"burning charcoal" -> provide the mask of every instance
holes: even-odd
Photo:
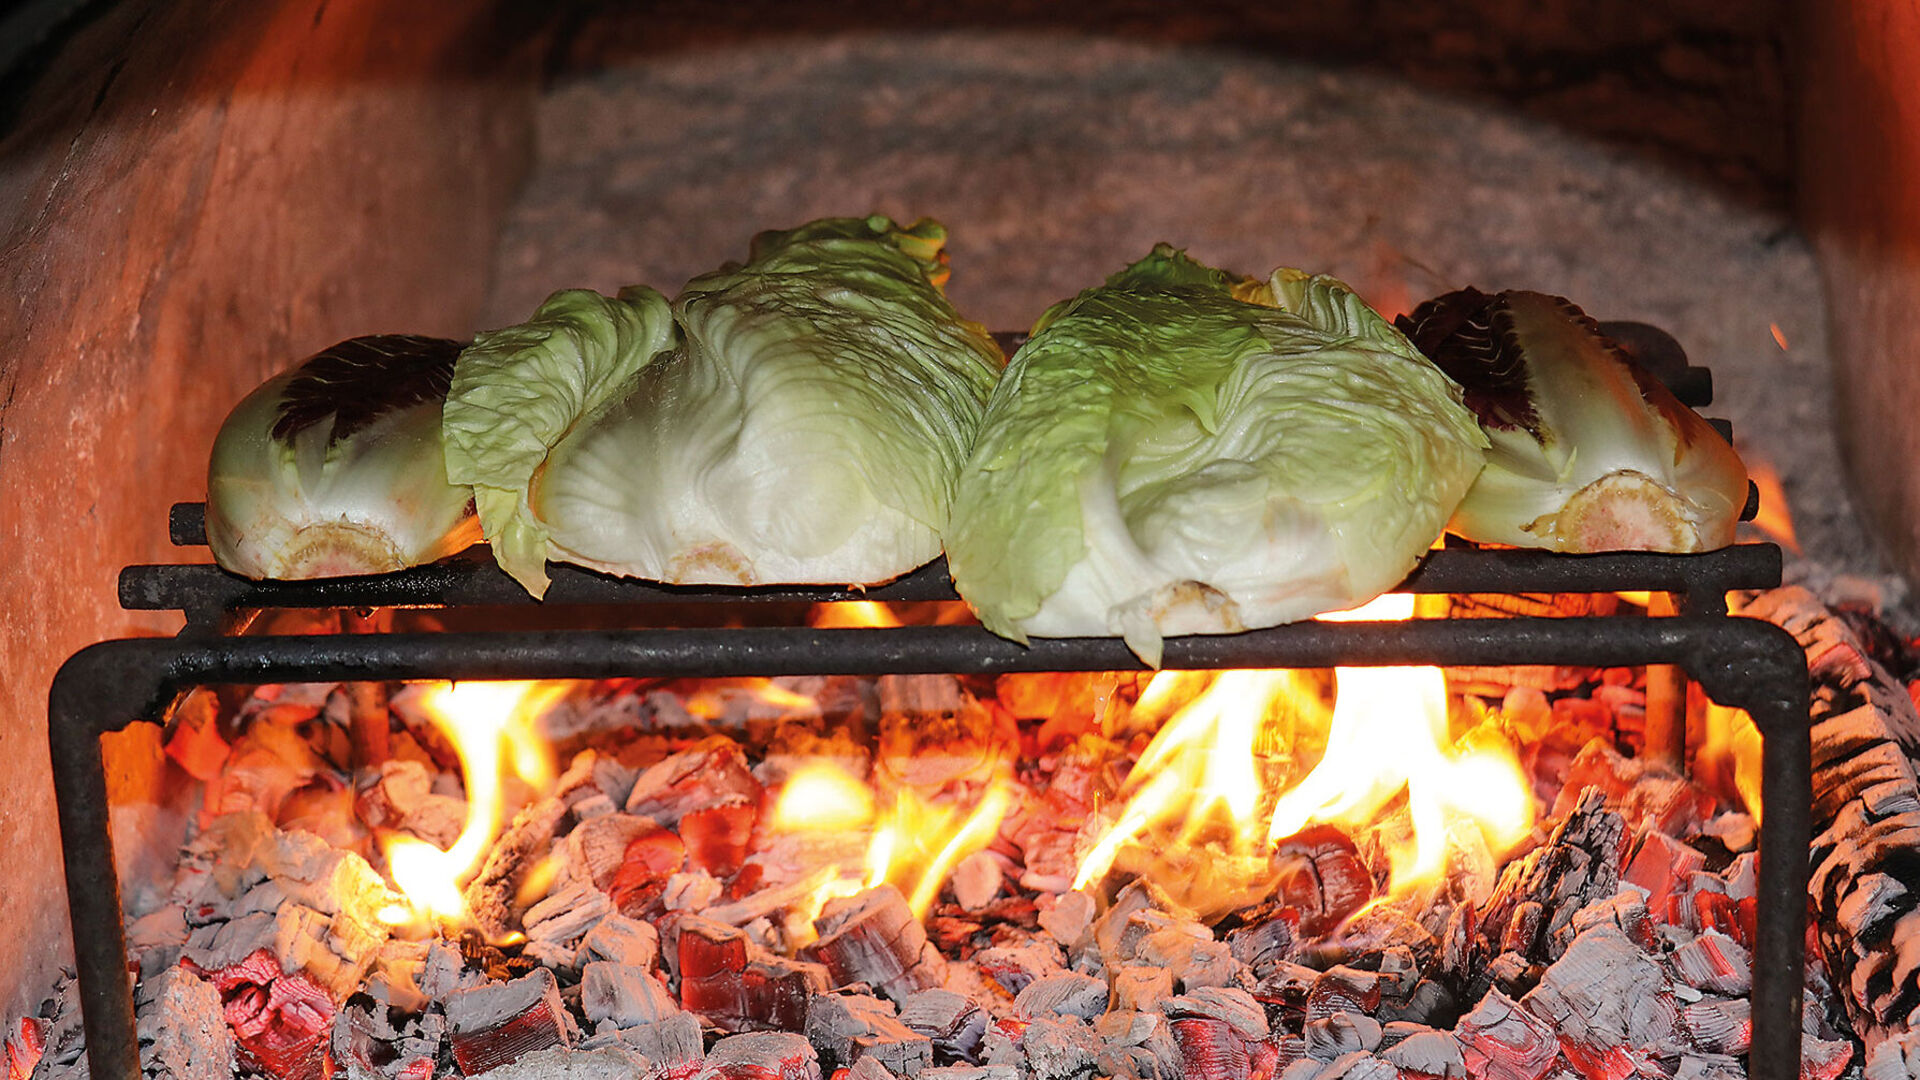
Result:
[[[1413,950],[1406,946],[1395,946],[1384,950],[1379,954],[1378,985],[1383,997],[1402,998],[1409,994],[1417,983],[1420,975],[1418,960]]]
[[[1678,1039],[1678,1006],[1670,982],[1661,965],[1614,927],[1601,924],[1580,935],[1557,962],[1547,969],[1538,986],[1521,1001],[1524,1007],[1555,1024],[1563,1041],[1595,1049],[1618,1046],[1648,1049],[1667,1057],[1684,1049]]]
[[[1149,882],[1144,879],[1137,879],[1125,886],[1115,895],[1106,912],[1094,921],[1093,932],[1094,945],[1110,967],[1118,967],[1132,956],[1128,948],[1123,948],[1123,940],[1132,935],[1136,940],[1139,934],[1132,921],[1135,914],[1156,909],[1157,897]]]
[[[416,760],[394,759],[380,763],[378,779],[359,794],[355,801],[355,815],[372,829],[399,829],[444,849],[452,846],[462,828],[467,812],[466,800],[432,792],[433,776],[424,764]]]
[[[1515,997],[1521,996],[1532,990],[1538,983],[1544,967],[1533,963],[1525,956],[1516,952],[1506,952],[1497,956],[1486,965],[1484,976],[1505,994]]]
[[[1747,950],[1723,934],[1711,929],[1704,931],[1691,942],[1675,950],[1669,958],[1676,974],[1688,984],[1703,991],[1729,996],[1744,996],[1751,988],[1751,959]]]
[[[945,961],[928,944],[923,927],[908,908],[904,896],[892,885],[883,885],[849,897],[828,902],[815,924],[821,936],[807,951],[825,965],[838,986],[865,983],[897,1003],[914,991],[937,987],[943,982]]]
[[[908,995],[899,1012],[899,1020],[910,1029],[929,1038],[936,1054],[943,1059],[973,1061],[984,1036],[989,1020],[987,1014],[971,999],[949,990],[934,989],[915,992]]]
[[[558,827],[566,811],[565,803],[556,798],[548,798],[523,808],[493,845],[480,871],[465,888],[463,895],[475,924],[488,940],[498,940],[518,929],[514,915],[514,899],[524,877],[552,845]]]
[[[1581,909],[1560,933],[1564,940],[1558,948],[1563,952],[1576,936],[1596,925],[1609,924],[1617,928],[1642,949],[1651,951],[1659,947],[1658,937],[1653,920],[1645,905],[1644,898],[1638,891],[1629,889],[1621,891],[1608,899],[1592,903]]]
[[[1835,1080],[1845,1070],[1853,1055],[1853,1042],[1847,1039],[1825,1040],[1806,1034],[1802,1041],[1800,1080]]]
[[[1375,1013],[1376,1018],[1388,1024],[1398,1021],[1406,1021],[1432,1026],[1450,1026],[1458,1013],[1459,1004],[1453,993],[1442,984],[1433,980],[1421,979],[1404,1001],[1384,1000]]]
[[[1552,948],[1560,928],[1570,923],[1574,914],[1592,902],[1610,897],[1618,891],[1621,860],[1628,840],[1624,817],[1607,809],[1603,792],[1598,788],[1586,789],[1565,818],[1556,826],[1547,843],[1506,866],[1494,894],[1482,912],[1483,933],[1492,941],[1501,941],[1517,907],[1528,900],[1539,902],[1547,915],[1543,928],[1545,940],[1524,951],[1529,958],[1554,959]],[[1456,971],[1444,958],[1442,970],[1464,980],[1465,970]]]
[[[1318,1080],[1319,1074],[1330,1064],[1310,1058],[1303,1058],[1292,1063],[1279,1074],[1277,1080]]]
[[[1464,1080],[1468,1073],[1461,1044],[1450,1032],[1427,1030],[1407,1036],[1380,1051],[1380,1058],[1407,1072],[1434,1077],[1445,1077],[1451,1080]]]
[[[191,969],[198,968],[221,995],[225,1020],[232,1030],[242,1058],[279,1080],[305,1080],[320,1077],[335,1011],[334,1000],[327,992],[299,974],[286,974],[271,949],[260,948],[216,968],[203,968],[190,956],[183,961]]]
[[[824,867],[811,874],[780,885],[756,891],[740,900],[708,907],[701,911],[702,917],[737,926],[742,926],[761,918],[769,917],[810,897],[838,875],[835,867]]]
[[[334,1062],[346,1072],[350,1080],[430,1080],[445,1026],[444,1018],[437,1013],[427,1014],[419,1022],[396,1028],[389,1007],[358,994],[341,1008],[333,1027],[331,1046]]]
[[[484,983],[485,976],[466,968],[463,957],[459,951],[436,940],[430,943],[418,977],[418,986],[421,992],[432,1000],[443,1001],[454,992],[469,989]]]
[[[1649,910],[1668,922],[1683,925],[1682,905],[1689,876],[1704,867],[1705,855],[1661,832],[1646,832],[1641,835],[1622,875],[1622,879],[1647,890]]]
[[[1457,1024],[1454,1034],[1459,1043],[1468,1076],[1508,1080],[1538,1080],[1548,1072],[1559,1052],[1559,1041],[1551,1025],[1523,1008],[1497,990],[1492,990]]]
[[[1675,1080],[1746,1080],[1748,1073],[1743,1063],[1731,1055],[1689,1053],[1682,1056],[1674,1076]],[[1908,1074],[1903,1071],[1887,1080],[1905,1080]],[[1868,1069],[1867,1080],[1880,1080]]]
[[[1314,1080],[1399,1080],[1400,1074],[1398,1069],[1365,1051],[1353,1051],[1333,1060],[1322,1070],[1314,1074]]]
[[[1373,897],[1372,875],[1353,842],[1344,832],[1330,825],[1313,825],[1279,843],[1272,856],[1278,898],[1299,912],[1301,931],[1312,937],[1327,934]]]
[[[689,1077],[699,1070],[704,1057],[704,1043],[701,1026],[697,1017],[691,1013],[681,1012],[654,1024],[621,1030],[618,1038],[644,1056],[657,1069],[649,1080],[664,1080]]]
[[[1379,974],[1344,966],[1336,966],[1319,975],[1314,982],[1305,1004],[1305,1015],[1308,1020],[1322,1019],[1345,1013],[1370,1013],[1379,1006],[1382,996]]]
[[[919,1080],[1020,1080],[1021,1074],[1019,1066],[1011,1064],[995,1065],[958,1065],[937,1067],[922,1071],[919,1075]]]
[[[1308,1054],[1316,1059],[1331,1061],[1355,1052],[1370,1051],[1379,1046],[1381,1039],[1381,1028],[1378,1022],[1361,1013],[1340,1013],[1324,1018],[1307,1020],[1303,1034]]]
[[[955,899],[968,912],[977,912],[986,907],[1000,891],[1003,881],[1003,872],[997,859],[984,850],[969,855],[955,866],[950,882]]]
[[[1160,967],[1141,965],[1129,965],[1114,972],[1112,986],[1113,1009],[1123,1011],[1130,1010],[1151,1011],[1157,1009],[1158,1003],[1175,995],[1172,972]]]
[[[741,801],[688,811],[679,820],[678,831],[687,849],[689,862],[695,867],[719,877],[729,877],[738,872],[743,864],[758,815],[758,803]]]
[[[671,923],[668,940],[672,974],[680,985],[681,1005],[702,1015],[717,1006],[737,1002],[741,994],[740,980],[746,968],[750,943],[744,932],[734,927],[696,916],[681,916]]]
[[[477,1076],[534,1050],[569,1046],[564,1009],[553,973],[541,967],[511,982],[487,985],[450,994],[445,1003],[453,1057],[463,1076]]]
[[[1028,1068],[1035,1080],[1062,1080],[1092,1072],[1101,1048],[1099,1041],[1092,1029],[1079,1019],[1073,1017],[1033,1018],[1021,1035],[1020,1044]]]
[[[141,983],[136,1017],[143,1072],[156,1080],[226,1080],[233,1075],[232,1039],[223,1014],[221,996],[214,986],[177,966]]]
[[[754,1032],[728,1036],[717,1041],[706,1056],[704,1068],[697,1074],[695,1080],[821,1080],[821,1070],[815,1049],[802,1035],[785,1032]]]
[[[1883,1040],[1868,1053],[1864,1068],[1864,1080],[1908,1080],[1911,1076],[1920,1074],[1920,1036],[1910,1031],[1899,1036]]]
[[[383,943],[363,984],[364,991],[377,1002],[397,1008],[404,1012],[415,1013],[426,1007],[429,999],[420,986],[431,944],[425,941],[390,940]]]
[[[522,920],[526,935],[532,941],[558,944],[576,941],[612,911],[612,904],[606,893],[585,882],[571,882],[536,903],[523,914]]]
[[[1094,899],[1084,892],[1073,890],[1058,895],[1052,906],[1042,911],[1039,918],[1040,926],[1065,948],[1072,949],[1091,927],[1096,911]]]
[[[1265,1040],[1271,1033],[1266,1012],[1251,994],[1239,989],[1209,987],[1164,1000],[1159,1005],[1159,1011],[1171,1021],[1194,1017],[1208,1018],[1227,1024],[1246,1040]]]
[[[1709,998],[1689,1005],[1680,1010],[1679,1021],[1681,1029],[1695,1048],[1712,1053],[1742,1055],[1747,1053],[1751,1038],[1750,1002],[1746,999]]]
[[[629,860],[637,857],[647,872],[643,880],[662,879],[680,869],[684,861],[684,853],[678,839],[651,819],[622,813],[614,813],[583,821],[567,834],[565,845],[569,869],[577,880],[590,881],[596,888],[612,893],[615,888],[615,877]],[[629,848],[638,838],[656,833],[671,838],[671,854],[652,860],[653,850],[645,847],[636,855]],[[642,877],[630,875],[629,886]]]
[[[1167,967],[1183,990],[1190,991],[1205,987],[1218,987],[1236,984],[1244,967],[1234,958],[1228,943],[1194,937],[1183,930],[1162,930],[1147,936],[1134,952],[1135,959],[1142,963]]]
[[[1064,969],[1064,957],[1056,944],[1047,939],[1020,946],[992,947],[975,954],[974,962],[983,974],[1004,989],[1010,995],[1016,995],[1034,980]]]
[[[1017,995],[1014,1008],[1019,1016],[1030,1017],[1071,1015],[1090,1021],[1105,1012],[1108,1006],[1109,990],[1104,980],[1073,972],[1063,972],[1035,980]]]
[[[1477,912],[1473,904],[1464,901],[1450,911],[1441,938],[1436,974],[1445,977],[1457,985],[1466,983],[1471,975],[1476,947]]]
[[[382,880],[362,856],[336,848],[309,832],[277,832],[255,852],[254,861],[260,871],[281,888],[287,900],[330,916],[339,916],[343,926],[336,932],[344,936],[386,936],[386,927],[379,919],[379,912],[396,899]]]
[[[1500,944],[1500,951],[1521,954],[1527,953],[1539,939],[1539,934],[1544,918],[1544,909],[1538,901],[1528,900],[1517,905],[1504,930]]]
[[[1253,1050],[1244,1034],[1226,1021],[1204,1016],[1170,1017],[1169,1026],[1181,1056],[1180,1076],[1213,1080],[1250,1080],[1257,1075]],[[1266,1043],[1263,1049],[1272,1051],[1271,1045]]]
[[[661,904],[667,911],[701,911],[714,903],[724,892],[724,885],[702,869],[689,873],[677,873],[668,878],[660,897]]]
[[[741,745],[723,735],[714,735],[649,767],[636,778],[626,803],[626,813],[649,817],[669,828],[677,825],[686,814],[725,805],[742,803],[758,806],[765,791],[749,771]]]
[[[933,1046],[931,1040],[896,1018],[892,1003],[869,995],[817,995],[810,1001],[805,1021],[806,1036],[837,1065],[848,1066],[870,1057],[891,1072],[912,1076],[933,1065]]]
[[[682,1005],[726,1031],[743,1031],[768,1028],[797,1029],[804,1023],[807,1000],[829,989],[828,971],[820,965],[775,956],[753,945],[743,930],[697,916],[684,916],[676,920],[670,933]]]
[[[1380,1041],[1377,1049],[1383,1051],[1412,1036],[1425,1033],[1433,1030],[1430,1026],[1406,1021],[1397,1021],[1382,1025]]]
[[[651,924],[616,914],[607,915],[589,931],[582,942],[582,958],[608,961],[650,972],[657,966],[660,956],[660,940],[658,930]]]
[[[657,1074],[644,1056],[624,1046],[613,1045],[586,1049],[551,1048],[528,1053],[514,1062],[500,1067],[489,1073],[492,1080],[644,1080]]]
[[[590,962],[583,966],[580,1003],[586,1018],[595,1022],[610,1020],[620,1029],[657,1023],[681,1011],[667,989],[645,969],[607,962]]]
[[[1291,908],[1282,908],[1257,923],[1230,931],[1226,939],[1235,959],[1250,969],[1256,979],[1266,979],[1278,963],[1296,959],[1299,941],[1299,913]]]
[[[1569,812],[1577,800],[1577,794],[1592,785],[1606,792],[1608,805],[1622,813],[1629,829],[1651,829],[1671,835],[1692,835],[1712,816],[1716,803],[1711,795],[1648,757],[1627,759],[1603,739],[1597,737],[1585,745],[1569,767],[1551,816],[1558,818]]]
[[[1143,1079],[1179,1076],[1182,1063],[1180,1048],[1165,1017],[1153,1012],[1115,1011],[1104,1015],[1093,1023],[1103,1048],[1097,1060],[1098,1069],[1105,1075]]]
[[[898,1080],[897,1075],[880,1062],[878,1058],[868,1055],[858,1059],[845,1075],[845,1080]],[[836,1073],[836,1080],[840,1079]]]

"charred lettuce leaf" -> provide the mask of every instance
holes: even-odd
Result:
[[[1679,552],[1708,550],[1729,544],[1747,493],[1747,471],[1731,446],[1603,333],[1596,322],[1565,298],[1520,290],[1488,294],[1468,287],[1425,302],[1397,323],[1410,340],[1465,389],[1464,401],[1476,413],[1492,444],[1485,469],[1456,510],[1449,529],[1470,540],[1579,552],[1628,549]]]
[[[462,342],[414,335],[381,335],[350,339],[323,350],[256,389],[235,407],[217,435],[209,465],[207,519],[209,545],[219,565],[248,577],[289,579],[387,572],[438,559],[480,539],[469,488],[447,480],[441,444],[440,411]]]

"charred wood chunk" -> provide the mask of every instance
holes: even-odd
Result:
[[[487,985],[454,993],[446,1000],[446,1014],[453,1057],[463,1076],[480,1075],[532,1051],[569,1045],[564,1008],[555,978],[548,969],[539,968],[511,982]]]
[[[480,871],[464,890],[464,897],[475,924],[487,940],[500,940],[518,929],[515,896],[527,874],[553,844],[557,830],[566,812],[566,806],[559,798],[549,798],[523,808],[493,845]]]
[[[582,821],[567,834],[565,844],[568,864],[573,877],[590,882],[600,890],[612,892],[616,875],[630,856],[629,846],[639,837],[657,832],[670,836],[674,835],[649,818],[621,813],[612,813]],[[683,857],[662,865],[651,876],[663,878],[681,868]]]
[[[526,935],[530,940],[557,944],[576,942],[614,910],[608,895],[587,882],[576,881],[567,884],[536,903],[525,912],[522,919]]]
[[[1398,999],[1385,999],[1374,1015],[1384,1023],[1409,1022],[1441,1028],[1451,1027],[1459,1015],[1460,1001],[1449,988],[1435,980],[1421,979],[1403,1001]]]
[[[602,961],[588,962],[582,969],[581,1006],[588,1019],[593,1022],[608,1021],[622,1029],[658,1023],[680,1012],[680,1008],[664,985],[643,968]]]
[[[1683,912],[1688,880],[1705,866],[1705,856],[1695,849],[1660,832],[1646,831],[1641,834],[1621,878],[1648,891],[1648,909],[1667,922],[1679,925],[1686,921]]]
[[[1522,1000],[1522,1005],[1538,1016],[1546,1018],[1558,1029],[1563,1043],[1601,1057],[1612,1047],[1628,1047],[1674,1057],[1686,1047],[1679,1037],[1679,1004],[1670,981],[1658,962],[1613,926],[1599,925],[1578,936],[1566,953],[1547,970],[1537,987]]]
[[[1313,825],[1279,843],[1272,856],[1278,898],[1298,912],[1300,930],[1308,936],[1325,935],[1369,901],[1373,895],[1372,873],[1348,834],[1331,825]]]
[[[814,924],[821,937],[807,951],[827,967],[836,986],[864,983],[898,1004],[915,991],[938,987],[945,979],[945,960],[928,944],[924,929],[909,909],[903,895],[891,885],[883,885],[827,904]]]
[[[899,1020],[907,1027],[929,1039],[937,1060],[947,1063],[958,1061],[975,1062],[989,1022],[988,1014],[973,1000],[951,990],[931,989],[910,993],[900,1007]]]
[[[551,1048],[528,1053],[513,1063],[501,1067],[488,1074],[495,1080],[645,1080],[665,1074],[656,1069],[646,1057],[623,1045],[616,1044],[586,1049]],[[418,1080],[430,1080],[430,1072]]]
[[[1707,930],[1670,953],[1669,960],[1675,973],[1690,986],[1711,993],[1729,996],[1744,996],[1750,991],[1752,983],[1750,952],[1735,941],[1716,930]]]
[[[1468,1075],[1463,1049],[1452,1033],[1443,1031],[1427,1030],[1407,1036],[1379,1052],[1382,1059],[1409,1073],[1433,1077],[1444,1077],[1450,1080],[1464,1080]]]
[[[1105,980],[1077,972],[1061,972],[1034,981],[1018,994],[1015,1001],[1015,1013],[1026,1018],[1070,1015],[1085,1020],[1092,1020],[1108,1010],[1109,990]]]
[[[1156,1011],[1159,1002],[1174,996],[1172,973],[1163,968],[1143,965],[1129,965],[1112,974],[1112,1007],[1118,1011]]]
[[[1289,962],[1297,959],[1300,937],[1299,914],[1296,909],[1283,907],[1276,910],[1259,922],[1230,931],[1226,939],[1234,957],[1251,970],[1256,979],[1265,979],[1281,962]]]
[[[1752,1038],[1750,1003],[1746,998],[1724,998],[1710,997],[1687,1005],[1680,1010],[1680,1027],[1693,1049],[1717,1054],[1742,1055],[1747,1053]]]
[[[356,995],[343,1005],[336,1017],[330,1042],[335,1066],[345,1070],[350,1080],[429,1080],[433,1075],[437,1056],[445,1031],[445,1017],[437,1011],[410,1017],[364,995]]]
[[[608,915],[593,927],[582,941],[582,954],[585,959],[611,962],[649,972],[659,965],[661,944],[658,931],[652,924],[615,913]]]
[[[1169,1020],[1169,1026],[1181,1057],[1180,1075],[1187,1077],[1204,1077],[1210,1080],[1253,1080],[1255,1073],[1254,1057],[1244,1035],[1227,1022],[1204,1016],[1186,1016]]]
[[[988,852],[980,851],[968,856],[955,866],[950,883],[955,899],[968,912],[978,912],[987,907],[1000,892],[1004,879],[1004,873],[998,859]]]
[[[1141,963],[1167,967],[1182,991],[1191,991],[1206,987],[1221,987],[1237,984],[1245,967],[1234,958],[1228,943],[1195,936],[1182,929],[1167,929],[1148,935],[1134,951],[1134,958]]]
[[[758,807],[764,790],[750,772],[743,749],[735,741],[723,735],[714,735],[649,767],[636,778],[624,808],[628,813],[652,818],[662,826],[674,827],[689,813],[729,803],[745,803]]]
[[[221,996],[223,1015],[245,1063],[280,1080],[312,1080],[322,1075],[328,1041],[336,1009],[332,996],[302,975],[286,973],[272,950],[259,947],[238,960],[212,970],[201,969],[190,957],[185,961],[190,968],[208,979]]]
[[[1487,964],[1484,975],[1493,986],[1509,996],[1519,998],[1534,989],[1545,970],[1545,966],[1534,962],[1518,952],[1506,952],[1500,954]]]
[[[741,870],[758,815],[758,802],[736,801],[689,811],[679,819],[679,834],[686,847],[689,862],[695,867],[718,877],[729,877]]]
[[[695,1014],[679,1012],[656,1023],[619,1030],[618,1039],[644,1056],[655,1068],[649,1080],[681,1080],[698,1072],[704,1059],[704,1041],[701,1025]]]
[[[1148,1079],[1181,1075],[1182,1059],[1179,1046],[1165,1017],[1153,1012],[1131,1011],[1113,1011],[1094,1021],[1094,1030],[1103,1047],[1096,1064],[1102,1075]]]
[[[1523,1008],[1498,990],[1490,990],[1470,1013],[1461,1018],[1455,1030],[1469,1076],[1494,1080],[1537,1080],[1548,1072],[1559,1052],[1559,1040],[1551,1024]]]
[[[1084,892],[1073,890],[1058,895],[1053,904],[1039,912],[1038,924],[1064,948],[1072,950],[1091,929],[1096,913],[1096,905],[1093,897]]]
[[[743,980],[746,986],[746,1015],[740,1018],[742,1028],[766,1027],[778,1030],[801,1030],[805,1024],[809,1000],[830,990],[831,981],[826,968],[819,964],[779,956],[757,950],[750,959]]]
[[[137,1026],[143,1072],[157,1080],[227,1080],[233,1073],[233,1041],[224,1017],[221,996],[212,984],[178,966],[142,983],[137,1004]]]
[[[1029,1021],[1020,1038],[1020,1048],[1024,1054],[1027,1069],[1036,1080],[1064,1080],[1092,1073],[1101,1049],[1098,1038],[1090,1027],[1076,1017],[1036,1018]]]
[[[744,978],[751,944],[745,932],[734,927],[695,916],[683,916],[673,922],[671,932],[676,960],[673,968],[679,982],[681,1006],[704,1016],[740,1017],[746,1014],[746,989]]]
[[[733,1035],[720,1039],[706,1056],[704,1065],[695,1080],[820,1080],[822,1074],[817,1055],[812,1045],[801,1035],[785,1032],[755,1032]]]
[[[1628,839],[1624,817],[1606,808],[1605,794],[1596,786],[1585,789],[1567,816],[1556,826],[1547,843],[1506,866],[1494,893],[1481,913],[1481,932],[1489,942],[1504,943],[1506,931],[1520,905],[1530,901],[1540,903],[1545,916],[1539,939],[1520,952],[1534,960],[1552,960],[1557,932],[1588,904],[1613,896],[1618,890],[1621,863]],[[1455,976],[1454,969],[1443,958],[1443,969]]]
[[[1305,1005],[1305,1014],[1308,1022],[1348,1013],[1370,1013],[1379,1007],[1382,997],[1379,974],[1341,965],[1320,974],[1314,981]]]
[[[827,1057],[827,1066],[851,1067],[869,1058],[892,1072],[912,1077],[933,1065],[933,1046],[930,1038],[906,1025],[895,1014],[893,1004],[873,996],[824,994],[812,998],[805,1022],[808,1039]]]
[[[1339,1013],[1329,1017],[1307,1020],[1303,1034],[1308,1054],[1315,1059],[1331,1061],[1348,1054],[1371,1051],[1379,1046],[1381,1039],[1381,1025],[1372,1018],[1360,1013]]]
[[[995,1064],[991,1065],[963,1065],[941,1066],[922,1071],[919,1080],[1021,1080],[1020,1066],[1013,1064]]]

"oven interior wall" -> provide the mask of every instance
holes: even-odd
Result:
[[[229,406],[256,383],[291,360],[353,333],[389,329],[461,336],[472,331],[499,220],[529,156],[533,70],[523,54],[491,42],[498,24],[482,5],[385,4],[361,0],[116,4],[90,14],[26,91],[0,154],[2,341],[0,360],[0,532],[0,670],[0,843],[9,867],[0,880],[0,1014],[15,1018],[38,1004],[66,947],[64,894],[45,740],[46,693],[53,671],[68,654],[103,637],[172,632],[178,623],[118,612],[114,585],[118,566],[169,559],[164,524],[170,502],[203,498],[206,447]],[[110,764],[123,832],[163,822],[152,733],[125,737]]]
[[[1735,203],[1769,210],[1784,203],[1788,171],[1780,0],[1738,6],[1695,0],[1654,11],[1618,0],[1347,2],[1285,7],[1221,0],[1186,6],[1127,0],[1080,6],[1071,17],[1037,2],[790,4],[574,4],[551,21],[504,3],[411,4],[373,0],[218,0],[188,5],[132,1],[99,4],[24,91],[0,151],[6,286],[17,301],[0,314],[0,482],[10,504],[0,515],[0,650],[7,660],[0,688],[0,848],[15,854],[16,873],[0,876],[0,909],[17,932],[0,937],[1,1014],[16,1017],[44,993],[67,932],[42,722],[51,672],[76,648],[108,636],[172,631],[173,624],[118,612],[112,586],[120,565],[172,558],[162,529],[168,503],[202,498],[205,449],[229,405],[274,369],[346,335],[392,329],[462,336],[549,288],[620,280],[489,281],[491,267],[529,269],[502,229],[537,234],[540,221],[509,210],[533,153],[535,92],[543,73],[553,86],[615,68],[754,73],[739,57],[770,56],[777,72],[783,43],[831,52],[837,38],[919,32],[1045,43],[1071,60],[1083,38],[1126,50],[1191,49],[1377,70],[1434,92],[1503,107],[1679,169]],[[587,143],[639,128],[695,189],[702,170],[757,170],[749,95],[695,122],[668,88],[656,114],[582,113],[570,130]],[[165,821],[152,734],[130,736],[111,758],[130,827]],[[736,257],[753,227],[787,224],[774,168],[756,180],[775,220],[719,220],[717,257]],[[851,96],[798,103],[791,122],[825,141],[863,128],[830,113]],[[677,215],[709,209],[635,202],[626,209],[649,215],[657,236],[685,235]],[[947,116],[955,141],[975,138],[993,115],[963,108]],[[1000,194],[1003,230],[1027,228],[1017,190]],[[1007,153],[1059,149],[1044,124]],[[909,117],[915,115],[912,86],[874,90]],[[1050,297],[1086,283],[1066,276],[1044,287]],[[1001,235],[1010,252],[1048,237]],[[1107,195],[1095,184],[1081,197],[1096,209]],[[669,254],[709,266],[707,250]],[[853,202],[869,191],[851,184],[836,195]]]

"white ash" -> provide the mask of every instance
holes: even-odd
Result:
[[[617,1046],[588,1049],[549,1048],[527,1053],[514,1062],[494,1068],[485,1074],[491,1080],[642,1080],[654,1074],[651,1063],[638,1053]]]
[[[650,923],[615,913],[605,917],[588,932],[582,942],[583,955],[591,959],[609,961],[646,971],[654,969],[660,962],[660,938],[658,930]]]
[[[1243,1038],[1251,1041],[1266,1038],[1270,1033],[1270,1026],[1265,1011],[1254,997],[1244,990],[1208,987],[1159,1002],[1159,1011],[1170,1019],[1193,1016],[1215,1019],[1227,1024]]]
[[[1468,1075],[1462,1049],[1458,1041],[1451,1033],[1429,1029],[1413,1033],[1386,1046],[1380,1052],[1381,1059],[1405,1070],[1437,1077],[1443,1076],[1455,1080],[1463,1080]]]
[[[211,984],[177,966],[141,983],[137,1004],[137,1029],[143,1073],[157,1080],[228,1080],[233,1070],[232,1037],[223,1016],[220,995]]]
[[[1314,1074],[1314,1080],[1399,1080],[1400,1074],[1396,1067],[1363,1050],[1350,1052],[1329,1062],[1324,1068]]]
[[[1716,930],[1707,929],[1686,944],[1673,951],[1668,958],[1676,975],[1698,990],[1727,996],[1747,995],[1752,986],[1750,954],[1742,945]]]
[[[724,884],[703,869],[670,875],[662,899],[662,905],[669,911],[701,912],[715,902],[724,891]]]
[[[1019,1043],[1028,1070],[1036,1080],[1063,1080],[1093,1072],[1101,1049],[1100,1040],[1086,1022],[1076,1017],[1034,1018],[1021,1033]]]
[[[1097,1062],[1101,1071],[1117,1077],[1126,1076],[1148,1078],[1179,1075],[1183,1068],[1182,1055],[1166,1018],[1154,1012],[1118,1010],[1106,1014],[1094,1021],[1094,1029],[1104,1046]]]
[[[668,990],[645,969],[602,961],[583,965],[580,992],[581,1008],[590,1022],[612,1021],[619,1029],[655,1024],[681,1012],[680,1006]]]
[[[991,854],[983,851],[971,854],[955,867],[951,884],[957,902],[967,911],[976,912],[985,908],[1000,892],[1003,880],[1003,873],[999,863]]]
[[[1347,1054],[1371,1051],[1377,1048],[1381,1041],[1381,1025],[1371,1017],[1361,1013],[1341,1013],[1328,1017],[1310,1020],[1304,1024],[1303,1033],[1308,1054],[1317,1059],[1331,1062]]]
[[[706,1056],[706,1067],[696,1075],[695,1080],[722,1080],[733,1075],[729,1067],[745,1067],[773,1072],[784,1080],[820,1080],[821,1073],[817,1053],[804,1037],[793,1033],[753,1032],[728,1036],[717,1041]]]

